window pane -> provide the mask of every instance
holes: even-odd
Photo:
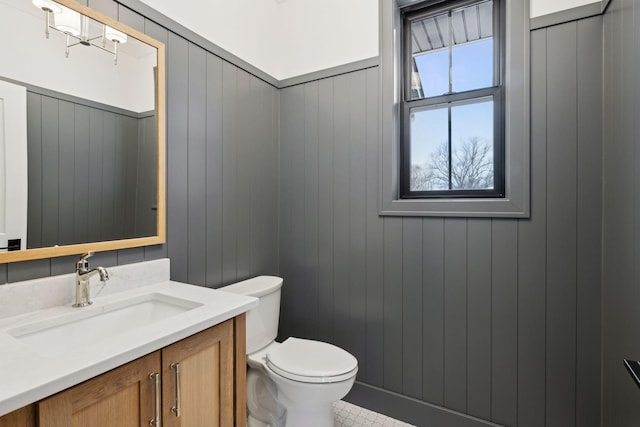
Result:
[[[448,14],[442,14],[417,21],[411,23],[412,41],[413,69],[411,87],[411,99],[418,99],[445,94],[450,91],[449,78],[450,59],[449,54],[449,19]]]
[[[494,116],[493,100],[489,97],[470,102],[453,104],[451,108],[451,189],[494,189],[494,163],[493,152],[494,134],[493,130]]]
[[[451,11],[451,25],[453,37],[452,58],[452,92],[459,92],[493,86],[494,82],[493,71],[493,17],[492,10],[494,1],[487,1]]]
[[[494,77],[493,66],[493,39],[485,39],[483,40],[457,45],[452,50],[452,92],[459,92],[493,86]]]
[[[412,99],[420,99],[426,97],[436,96],[449,93],[449,50],[436,50],[415,57],[415,62],[418,74],[417,79],[414,77],[412,84]]]
[[[437,15],[411,21],[411,58],[407,66],[412,67],[411,80],[411,91],[409,99],[413,100],[494,86],[493,0],[488,0]]]
[[[448,190],[449,186],[448,137],[448,126],[449,116],[448,105],[412,109],[410,117],[410,135],[411,139],[410,152],[410,191]]]

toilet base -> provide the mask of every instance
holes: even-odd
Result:
[[[286,426],[289,427],[298,427],[302,426],[307,427],[334,427],[334,413],[332,404],[320,406],[316,406],[312,408],[288,408],[286,402],[283,403],[287,409]]]
[[[271,425],[263,422],[249,415],[247,419],[247,427],[271,427]]]
[[[334,427],[334,420],[333,403],[343,398],[350,390],[355,380],[355,371],[350,379],[334,383],[303,383],[290,380],[268,370],[268,376],[276,384],[278,392],[277,399],[286,411],[286,427]]]

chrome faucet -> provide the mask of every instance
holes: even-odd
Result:
[[[87,253],[82,255],[80,260],[76,263],[76,294],[74,307],[81,307],[93,304],[90,300],[90,286],[89,288],[90,278],[96,274],[99,274],[102,282],[109,280],[109,275],[106,269],[102,267],[97,267],[93,269],[89,269],[89,263],[88,259],[94,255],[94,251],[90,251]]]

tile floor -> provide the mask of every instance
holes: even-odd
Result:
[[[334,404],[334,427],[413,427],[412,425],[394,419],[343,401],[339,401]]]

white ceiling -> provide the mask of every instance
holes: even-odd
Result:
[[[377,56],[378,52],[378,0],[197,0],[140,0],[151,7],[277,79],[281,80]],[[531,17],[539,16],[601,0],[531,0]]]
[[[280,80],[359,60],[378,56],[377,28],[378,24],[377,0],[251,0],[239,1],[217,0],[141,0],[146,4],[263,71]]]

